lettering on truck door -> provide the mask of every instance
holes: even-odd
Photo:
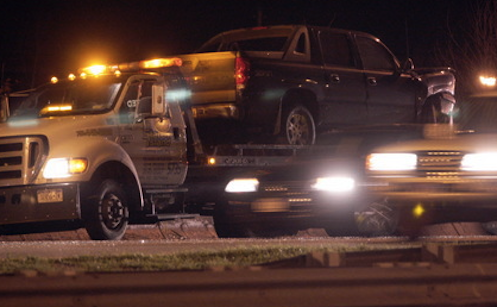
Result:
[[[152,86],[158,81],[151,76],[146,79],[137,79],[131,82],[124,95],[120,110],[120,143],[133,160],[141,181],[143,185],[176,185],[183,182],[186,171],[186,164],[184,160],[184,143],[178,136],[177,128],[173,127],[170,114],[169,108],[165,107],[164,114],[152,116]]]

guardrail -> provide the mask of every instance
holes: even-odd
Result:
[[[236,306],[240,307],[293,306],[495,306],[497,302],[497,271],[496,254],[497,244],[461,245],[426,244],[419,248],[400,249],[383,251],[332,253],[314,253],[280,262],[244,268],[214,268],[203,271],[132,272],[115,273],[81,274],[67,272],[54,276],[31,274],[8,276],[0,276],[0,303],[2,307],[15,306],[130,306]]]

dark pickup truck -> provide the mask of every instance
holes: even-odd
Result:
[[[415,69],[410,60],[403,65],[379,39],[366,33],[322,27],[295,25],[286,25],[234,30],[219,34],[208,41],[196,53],[179,56],[183,59],[183,73],[187,76],[191,86],[194,117],[199,121],[213,119],[216,123],[222,118],[238,124],[250,136],[265,136],[264,141],[301,145],[312,144],[320,131],[359,125],[447,121],[454,106],[455,77],[450,68]]]

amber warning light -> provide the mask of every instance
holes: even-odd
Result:
[[[106,65],[94,65],[86,67],[79,69],[80,77],[85,78],[89,76],[93,76],[96,77],[100,75],[107,74],[113,74],[120,77],[122,71],[136,71],[150,69],[154,69],[171,67],[176,66],[182,66],[182,60],[179,58],[156,58],[154,59],[146,60],[135,62],[131,62],[118,64]],[[68,79],[73,80],[76,79],[72,73]]]

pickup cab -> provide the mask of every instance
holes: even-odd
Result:
[[[223,118],[247,134],[251,141],[273,142],[302,145],[313,144],[317,134],[323,131],[361,125],[448,121],[454,105],[455,76],[450,68],[415,69],[410,59],[403,65],[379,39],[369,34],[360,32],[304,25],[284,25],[233,30],[216,35],[202,46],[197,53],[180,55],[183,61],[182,71],[189,81],[192,92],[192,102],[193,114],[198,122],[218,122]],[[216,134],[222,134],[227,129],[221,128]]]

